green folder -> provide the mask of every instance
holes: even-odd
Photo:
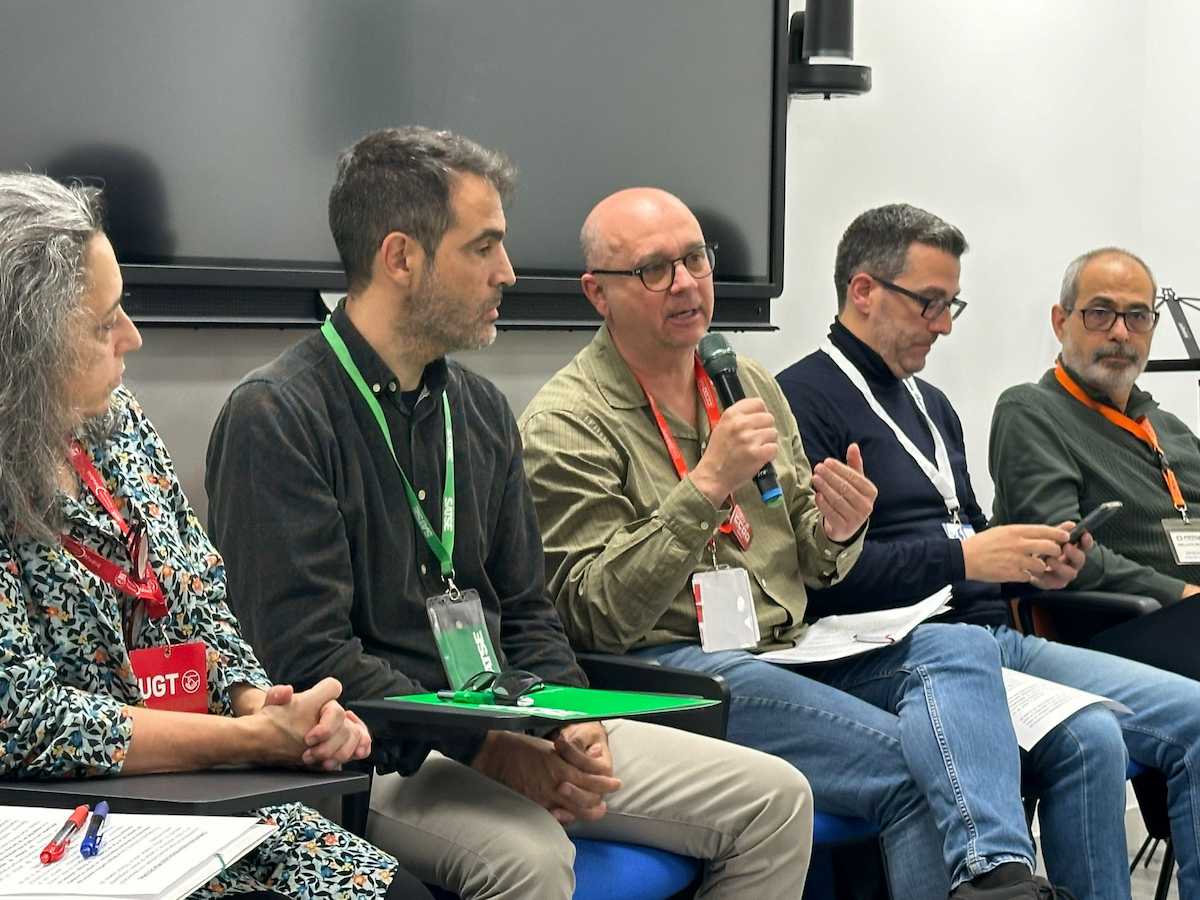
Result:
[[[561,721],[590,720],[601,718],[618,718],[637,715],[718,705],[720,701],[705,699],[697,696],[593,689],[548,684],[544,688],[529,695],[533,703],[527,706],[459,702],[441,699],[434,693],[396,696],[385,698],[392,702],[484,711],[516,717],[533,716]]]

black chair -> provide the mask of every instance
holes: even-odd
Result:
[[[1101,632],[1161,609],[1159,601],[1146,596],[1109,592],[1061,590],[1031,593],[1012,599],[1014,619],[1024,633],[1037,635],[1075,646],[1088,646],[1093,638]],[[1165,848],[1154,900],[1166,900],[1175,864],[1168,813],[1165,776],[1159,771],[1131,764],[1131,780],[1148,836],[1131,863],[1131,872],[1144,857],[1148,866],[1160,841]],[[1026,808],[1032,814],[1032,804]]]

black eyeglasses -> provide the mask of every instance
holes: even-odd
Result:
[[[126,537],[126,547],[129,559],[129,573],[139,584],[144,582],[149,569],[149,541],[147,529],[143,520],[135,515]]]
[[[540,676],[524,670],[515,669],[498,673],[483,671],[479,672],[467,679],[460,690],[464,691],[479,692],[490,690],[496,704],[516,705],[522,697],[542,689],[546,685]]]
[[[948,308],[951,312],[951,320],[956,319],[965,310],[967,303],[957,297],[947,299],[927,297],[907,289],[874,275],[869,276],[886,289],[904,296],[922,305],[922,317],[928,320],[937,320]]]
[[[1083,320],[1084,327],[1089,331],[1106,332],[1112,329],[1118,317],[1123,320],[1126,330],[1132,333],[1145,334],[1154,330],[1160,318],[1160,312],[1145,308],[1136,308],[1122,312],[1106,307],[1077,308]]]
[[[681,257],[671,260],[653,261],[637,268],[626,270],[604,269],[590,269],[591,274],[635,276],[640,279],[647,290],[658,292],[669,290],[675,281],[676,265],[681,262],[693,279],[705,278],[712,274],[715,266],[715,252],[718,246],[714,243],[698,246]]]

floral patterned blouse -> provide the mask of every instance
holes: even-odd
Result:
[[[243,682],[265,689],[271,684],[226,604],[224,565],[188,503],[163,443],[132,395],[122,387],[113,397],[119,415],[114,433],[101,444],[81,440],[127,523],[136,515],[147,527],[151,561],[168,603],[168,616],[157,621],[133,613],[135,601],[102,580],[59,545],[0,535],[0,773],[6,776],[64,778],[120,774],[134,726],[124,707],[143,703],[123,633],[123,622],[132,622],[132,648],[161,646],[164,633],[172,643],[202,640],[207,648],[208,706],[211,714],[233,716],[229,689]],[[242,891],[271,890],[296,898],[364,900],[385,895],[396,861],[299,804],[261,810],[280,830],[254,853],[221,874],[195,897],[219,897]],[[123,566],[128,562],[124,538],[115,522],[85,489],[77,500],[62,495],[69,533],[102,556]]]

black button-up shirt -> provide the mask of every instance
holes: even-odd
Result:
[[[345,699],[373,698],[448,687],[425,607],[426,598],[446,591],[438,562],[413,520],[400,475],[375,418],[321,334],[317,332],[245,378],[226,401],[209,442],[206,479],[211,533],[226,560],[229,602],[272,678],[304,689],[330,674],[342,681]],[[342,305],[333,313],[333,323],[384,412],[395,453],[435,530],[440,530],[445,453],[442,393],[449,398],[454,436],[456,536],[453,559],[456,585],[480,593],[487,627],[505,666],[532,670],[548,681],[577,685],[585,683],[545,589],[543,551],[523,467],[519,435],[507,401],[493,383],[443,358],[427,365],[415,404],[396,387],[396,378],[348,319]],[[383,766],[411,772],[432,746],[460,760],[472,755],[481,738],[417,743],[376,755]]]

